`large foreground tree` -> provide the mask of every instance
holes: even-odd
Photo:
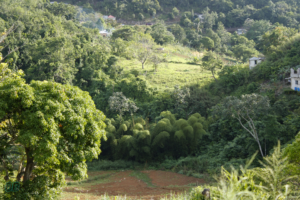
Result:
[[[95,105],[88,93],[83,91],[76,87],[50,82],[33,81],[28,85],[20,75],[3,68],[7,67],[3,65],[0,75],[0,145],[3,152],[7,149],[18,146],[25,155],[24,169],[19,171],[17,178],[18,180],[23,174],[22,190],[18,193],[14,193],[16,199],[47,199],[56,194],[56,189],[61,188],[65,175],[71,176],[75,180],[79,180],[87,177],[87,166],[85,162],[97,158],[100,153],[100,141],[101,137],[105,137],[105,125],[103,121],[105,117],[103,113],[95,108]],[[4,154],[1,158],[5,158]],[[12,177],[5,177],[9,179]]]

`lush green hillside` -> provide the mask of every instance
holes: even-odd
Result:
[[[290,84],[287,80],[291,68],[299,68],[300,54],[300,37],[298,29],[298,1],[273,2],[253,1],[91,1],[90,5],[83,1],[78,5],[51,3],[45,0],[1,0],[0,5],[0,42],[1,48],[0,85],[0,163],[3,169],[0,174],[6,180],[20,180],[23,173],[22,193],[5,194],[6,199],[14,197],[18,199],[43,198],[56,197],[64,182],[64,175],[72,175],[76,181],[86,177],[89,161],[89,169],[119,168],[125,163],[133,168],[136,163],[155,168],[171,169],[184,174],[207,177],[216,174],[228,178],[219,180],[219,188],[211,187],[219,199],[231,199],[231,194],[252,194],[259,199],[274,199],[278,195],[284,198],[291,194],[285,190],[285,184],[289,184],[292,192],[299,190],[299,179],[291,181],[282,178],[299,174],[299,142],[296,136],[300,129],[300,94],[289,89]],[[156,19],[153,25],[123,26],[115,21],[102,19],[102,14],[123,14],[128,19],[145,20],[145,16],[150,18],[156,11],[156,16],[176,18],[178,23],[168,25],[163,21]],[[250,167],[260,167],[252,171],[241,169],[241,174],[234,170],[230,173],[221,167],[244,165],[258,151]],[[251,56],[265,56],[266,60],[250,71],[247,61]],[[242,26],[248,29],[246,34],[229,33],[225,27]],[[194,16],[197,11],[206,14],[204,22]],[[105,28],[111,31],[106,38],[98,32]],[[199,187],[190,194],[197,197],[201,192]],[[276,178],[263,179],[276,172]],[[283,150],[273,148],[282,143]],[[222,187],[231,192],[221,192]],[[266,189],[257,187],[261,183]],[[257,161],[264,160],[265,165]],[[250,183],[251,189],[246,188]],[[276,188],[272,187],[276,181]]]
[[[151,0],[132,1],[114,0],[83,0],[79,1],[75,0],[65,0],[64,2],[75,4],[92,8],[105,14],[112,14],[123,19],[139,19],[139,15],[141,14],[147,17],[155,16],[156,15],[172,13],[172,9],[176,7],[182,12],[193,10],[196,13],[204,13],[207,6],[212,11],[218,13],[219,21],[222,21],[226,27],[239,27],[243,25],[244,21],[248,18],[258,20],[264,19],[269,20],[273,23],[279,22],[287,26],[298,27],[299,21],[299,1],[295,0],[282,1],[276,0],[271,1],[267,0],[216,0],[212,1],[206,0]]]

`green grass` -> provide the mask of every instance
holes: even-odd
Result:
[[[142,65],[136,60],[127,60],[124,58],[119,58],[117,65],[123,67],[125,74],[130,72],[133,69],[138,71],[140,76],[145,77],[152,87],[156,88],[160,91],[173,90],[175,85],[184,86],[194,84],[203,85],[210,81],[214,80],[213,79],[210,71],[203,70],[199,64],[191,64],[192,59],[196,56],[201,58],[202,54],[198,52],[193,52],[187,48],[177,45],[171,46],[164,47],[164,51],[155,53],[160,54],[166,58],[167,62],[160,63],[156,72],[150,63],[146,64],[145,69],[142,69]]]
[[[113,161],[107,160],[96,160],[98,161],[88,162],[87,163],[89,172],[90,171],[95,171],[112,170],[120,170],[129,169],[133,169],[137,167],[141,167],[144,166],[139,163],[130,161],[120,160]]]
[[[138,171],[134,171],[129,175],[132,176],[140,180],[141,180],[146,183],[148,187],[157,187],[153,184],[152,183],[152,182],[149,176],[146,174],[142,172]]]
[[[191,198],[189,194],[190,193],[184,192],[186,193],[176,194],[170,194],[168,197],[166,194],[166,197],[160,199],[163,200],[189,200]]]
[[[74,185],[76,186],[80,185],[83,186],[87,185],[96,184],[106,183],[110,181],[109,178],[115,174],[117,172],[110,172],[112,173],[103,174],[95,176],[92,177],[82,181],[67,181],[67,185],[70,186]]]

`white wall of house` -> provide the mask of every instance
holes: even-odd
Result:
[[[237,29],[237,31],[236,31],[238,35],[244,34],[248,31],[245,29]]]
[[[300,91],[300,78],[291,78],[291,89],[293,90]]]
[[[250,70],[257,66],[258,64],[262,62],[262,59],[260,58],[254,58],[256,57],[252,58],[249,60],[249,66]]]
[[[291,69],[291,75],[290,73],[291,78],[290,76],[291,80],[291,89],[293,90],[300,91],[300,68],[296,71],[293,69]]]

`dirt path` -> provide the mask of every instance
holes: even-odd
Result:
[[[154,200],[159,199],[168,195],[171,193],[182,193],[189,190],[192,186],[190,185],[198,185],[206,183],[204,180],[175,173],[162,171],[149,170],[147,171],[133,171],[109,172],[101,172],[97,173],[95,172],[89,173],[89,179],[93,180],[94,176],[107,174],[107,176],[101,180],[96,181],[87,181],[87,183],[76,186],[69,186],[63,189],[65,194],[66,194],[63,199],[69,200],[74,199],[74,196],[79,196],[80,200],[85,199],[99,199],[101,195],[118,196],[123,196],[130,197],[130,199],[152,199]],[[83,196],[88,195],[90,196]]]

